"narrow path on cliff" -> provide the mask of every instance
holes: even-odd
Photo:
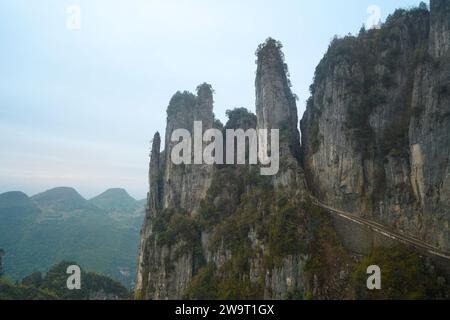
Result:
[[[450,253],[441,250],[417,238],[413,237],[409,235],[401,234],[387,227],[376,222],[359,217],[354,214],[342,211],[331,207],[323,203],[311,195],[310,197],[313,202],[314,206],[315,205],[352,222],[358,224],[365,226],[371,229],[371,230],[384,236],[400,242],[404,244],[410,245],[418,249],[424,250],[431,255],[438,256],[447,260],[450,261]]]

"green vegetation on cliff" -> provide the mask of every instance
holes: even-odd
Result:
[[[354,147],[364,155],[374,151],[374,133],[369,121],[370,116],[375,109],[387,103],[395,105],[398,118],[405,120],[400,123],[396,122],[387,128],[384,134],[384,145],[380,148],[383,155],[393,154],[402,156],[405,152],[404,147],[408,138],[409,119],[411,114],[419,110],[412,110],[411,103],[414,76],[418,66],[437,63],[428,52],[427,39],[429,28],[429,12],[425,4],[409,10],[399,9],[390,15],[380,29],[366,30],[362,28],[358,36],[349,35],[342,38],[336,36],[331,43],[327,52],[315,70],[314,82],[310,87],[311,99],[308,103],[308,108],[319,114],[326,104],[331,105],[336,102],[330,97],[323,97],[323,87],[327,81],[335,81],[335,85],[340,84],[349,91],[346,108],[347,112],[345,124],[357,142]],[[315,152],[320,141],[318,128],[310,125],[308,136]],[[394,97],[390,93],[394,88],[397,93]],[[313,115],[311,122],[319,118]],[[408,29],[408,35],[403,31]]]
[[[408,300],[447,299],[450,295],[450,289],[444,275],[432,263],[412,250],[402,246],[391,248],[374,248],[370,254],[363,258],[355,255],[346,250],[336,234],[330,215],[320,209],[316,208],[310,211],[313,215],[313,228],[314,238],[311,245],[310,258],[306,264],[305,269],[309,284],[305,299],[331,299],[396,300],[401,299]],[[381,270],[381,290],[368,290],[367,281],[370,276],[367,272],[367,268],[374,265],[379,266]]]
[[[305,210],[305,206],[292,188],[275,192],[273,177],[260,175],[258,166],[217,165],[214,171],[208,192],[202,200],[197,214],[193,214],[180,209],[163,209],[152,220],[152,233],[150,242],[162,248],[167,247],[171,256],[164,261],[165,271],[171,273],[177,258],[192,255],[194,264],[192,281],[184,294],[190,299],[259,299],[265,297],[265,271],[281,267],[287,257],[306,255],[310,240],[307,231],[309,222]],[[256,128],[256,116],[243,107],[227,111],[228,121],[222,129],[245,129]],[[250,274],[256,268],[259,275]],[[137,298],[143,295],[137,291]],[[215,257],[205,256],[213,253]]]
[[[445,279],[438,272],[432,264],[424,258],[419,256],[416,252],[411,251],[403,247],[398,247],[390,249],[382,248],[377,248],[367,257],[357,264],[353,272],[352,277],[357,299],[392,299],[396,300],[401,299],[413,300],[434,299],[449,299],[450,291]],[[367,266],[375,265],[379,266],[382,272],[381,283],[382,290],[368,290],[366,286],[367,274]]]
[[[310,229],[313,238],[311,242],[310,257],[305,266],[305,272],[308,279],[308,285],[304,299],[342,299],[351,298],[351,289],[349,286],[350,275],[354,262],[349,252],[345,249],[334,228],[331,216],[323,210],[308,203],[308,211],[311,216],[311,225]]]
[[[266,178],[254,174],[255,168],[242,167],[233,169],[225,168],[218,170],[213,180],[210,192],[202,205],[199,218],[202,228],[210,234],[209,249],[213,252],[229,252],[229,258],[219,266],[211,263],[203,266],[195,276],[186,294],[189,299],[203,299],[207,297],[211,299],[260,299],[264,297],[264,273],[257,278],[251,277],[252,263],[259,260],[262,264],[260,270],[270,270],[280,267],[286,257],[297,255],[306,254],[309,244],[307,228],[308,220],[304,204],[300,203],[285,190],[285,196],[278,199],[272,185],[265,180]],[[264,251],[257,246],[264,245]]]

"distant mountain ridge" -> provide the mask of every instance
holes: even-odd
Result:
[[[28,207],[33,206],[33,202],[31,200],[25,193],[18,191],[10,191],[12,192],[8,192],[1,194],[0,195],[0,208],[25,207]]]
[[[138,201],[129,195],[125,189],[119,188],[112,188],[107,190],[99,195],[87,201],[91,204],[108,212],[115,212],[120,211],[130,213],[135,213],[138,209],[142,208],[142,204]]]
[[[64,187],[60,187],[51,189],[33,196],[30,198],[37,203],[40,208],[50,210],[68,210],[87,209],[89,205],[88,201],[81,196],[74,188]]]
[[[43,272],[53,265],[64,260],[78,261],[80,265],[90,270],[107,275],[129,287],[133,286],[138,248],[139,229],[143,219],[145,203],[136,200],[123,189],[115,188],[107,190],[101,194],[89,200],[80,195],[73,187],[57,187],[29,197],[25,193],[18,191],[7,192],[0,195],[0,247],[5,250],[4,264],[5,268],[5,275],[15,280],[20,280],[25,276],[36,271]]]

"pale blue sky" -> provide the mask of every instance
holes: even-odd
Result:
[[[298,106],[301,118],[315,68],[325,52],[332,37],[357,32],[369,17],[366,9],[374,4],[380,8],[382,20],[396,8],[416,5],[421,1],[405,0],[282,1],[240,0],[215,1],[207,0],[172,1],[134,0],[121,1],[101,0],[1,0],[0,8],[0,191],[21,190],[31,195],[56,186],[72,186],[88,199],[110,187],[124,187],[135,197],[144,198],[148,188],[147,183],[149,142],[156,130],[164,133],[167,103],[176,90],[194,91],[197,85],[205,81],[212,84],[215,90],[215,114],[224,121],[225,110],[242,106],[254,111],[255,48],[269,36],[281,40],[290,71],[293,90],[299,97]],[[66,26],[68,5],[79,5],[81,12],[81,30],[69,30]]]

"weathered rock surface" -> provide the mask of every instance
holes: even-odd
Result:
[[[301,123],[303,151],[303,159],[309,187],[316,196],[331,206],[362,215],[404,232],[418,237],[431,244],[446,250],[450,250],[449,231],[450,205],[450,73],[449,40],[450,2],[435,0],[431,2],[431,13],[423,9],[417,9],[410,11],[398,10],[380,30],[371,30],[358,36],[335,40],[317,69],[312,95]]]
[[[448,1],[431,0],[431,13],[424,8],[396,12],[380,30],[362,31],[360,36],[334,40],[317,70],[307,110],[301,122],[302,136],[301,148],[295,95],[291,92],[288,73],[279,42],[269,39],[257,49],[256,96],[256,116],[241,108],[226,113],[230,119],[224,127],[214,121],[212,88],[206,84],[199,86],[196,96],[187,92],[175,94],[169,105],[164,150],[160,151],[161,139],[158,133],[154,137],[151,155],[147,212],[142,231],[136,290],[136,297],[146,299],[302,299],[307,298],[330,299],[355,298],[351,274],[362,258],[347,251],[337,236],[331,219],[308,201],[310,192],[329,205],[362,215],[401,231],[410,233],[444,249],[449,249],[448,229],[450,202],[450,135],[448,29]],[[169,157],[175,144],[169,140],[173,130],[183,128],[192,133],[194,120],[203,121],[203,128],[235,129],[239,127],[280,130],[280,170],[274,177],[259,176],[259,167],[247,165],[174,165]]]
[[[176,246],[156,246],[157,239],[153,237],[153,220],[160,215],[164,215],[164,209],[182,210],[193,216],[197,214],[201,201],[205,196],[211,182],[213,166],[203,165],[174,165],[170,157],[173,147],[178,142],[172,142],[171,137],[174,130],[185,129],[193,134],[194,121],[201,121],[203,125],[203,130],[212,128],[214,119],[213,111],[213,95],[211,85],[203,84],[197,88],[198,95],[196,96],[188,92],[178,92],[172,97],[167,110],[167,122],[164,151],[160,150],[161,139],[158,132],[153,138],[150,164],[149,179],[150,189],[145,220],[141,233],[141,240],[136,290],[145,292],[146,298],[162,299],[180,297],[187,287],[192,277],[192,266],[193,254],[189,253],[178,257],[176,253]],[[176,265],[173,271],[172,266],[170,261]]]
[[[259,224],[265,223],[265,213],[274,217],[280,209],[270,197],[286,197],[286,202],[299,203],[304,200],[306,189],[302,170],[298,162],[300,145],[296,101],[290,89],[280,44],[271,39],[258,49],[258,68],[256,80],[256,94],[257,116],[255,121],[252,115],[241,110],[239,122],[245,129],[279,129],[281,138],[280,145],[281,167],[277,176],[265,178],[259,177],[256,168],[241,166],[176,165],[169,159],[174,143],[169,140],[173,130],[183,128],[193,133],[193,121],[203,120],[203,130],[214,126],[212,89],[208,85],[199,86],[197,97],[187,92],[175,94],[169,105],[164,151],[160,152],[160,138],[158,132],[154,137],[151,155],[149,179],[150,188],[147,213],[141,236],[141,249],[136,289],[138,297],[150,299],[178,299],[189,293],[190,284],[194,278],[212,268],[221,271],[214,274],[219,282],[236,284],[236,280],[227,280],[223,278],[234,273],[240,278],[238,285],[245,283],[254,290],[254,297],[283,298],[290,292],[304,292],[303,268],[307,256],[294,248],[291,253],[277,259],[276,265],[267,263],[267,258],[270,254],[261,231],[255,231]],[[191,223],[195,231],[190,239],[173,234],[174,241],[162,244],[158,239],[167,235],[171,228],[164,228],[164,234],[158,231],[155,225],[162,221],[175,228],[175,219],[184,219],[185,223]],[[232,267],[244,255],[249,266],[236,270]],[[229,235],[235,231],[239,233],[240,248],[236,247]],[[299,239],[306,241],[306,225],[299,225]],[[244,224],[241,229],[233,224],[241,224],[240,219],[249,219],[248,224]],[[220,220],[210,216],[217,212],[221,213]],[[257,197],[268,194],[272,195],[262,201]],[[216,294],[232,289],[217,289]],[[224,232],[229,227],[237,229]],[[254,204],[249,208],[244,208],[250,203]],[[266,213],[268,206],[274,206]]]

